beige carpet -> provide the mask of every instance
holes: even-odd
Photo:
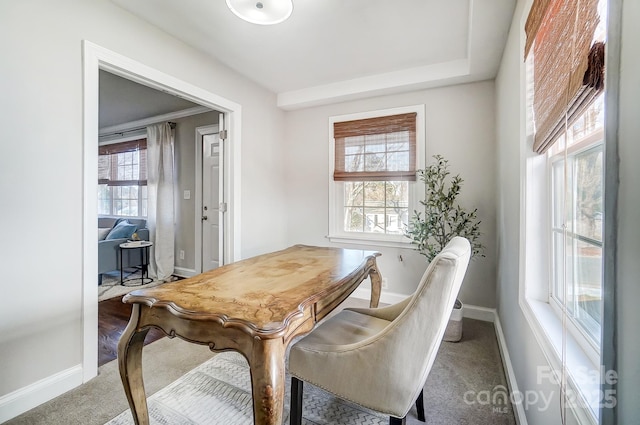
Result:
[[[428,425],[472,424],[477,425],[515,425],[512,405],[496,405],[466,402],[475,400],[473,396],[485,392],[492,394],[505,388],[506,384],[493,324],[464,318],[462,342],[456,343],[443,343],[425,386],[425,409]],[[117,361],[113,361],[99,368],[99,377],[6,423],[10,425],[102,425],[129,410],[117,370]],[[213,357],[206,347],[187,343],[177,338],[172,339],[164,338],[145,346],[143,353],[143,367],[146,392],[150,396]],[[407,425],[420,425],[414,408],[408,413]],[[210,415],[206,423],[228,425],[229,421],[221,421]],[[366,305],[364,301],[351,299],[346,302],[351,306]],[[325,418],[328,423],[340,423]],[[181,425],[170,422],[166,425]],[[152,425],[163,423],[155,421]]]
[[[127,402],[118,371],[117,359],[98,368],[98,376],[86,383],[5,423],[5,425],[101,425],[115,417],[129,407]],[[189,343],[176,338],[163,338],[143,347],[143,375],[147,395],[151,395],[168,385],[186,373],[214,356],[208,347]]]

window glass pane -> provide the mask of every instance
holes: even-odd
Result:
[[[553,162],[552,169],[552,189],[553,193],[552,200],[552,226],[557,229],[561,229],[564,221],[563,213],[564,207],[563,208],[564,190],[564,160]]]
[[[364,171],[364,159],[363,155],[360,154],[356,155],[345,155],[345,170],[349,172],[353,172]]]
[[[570,236],[567,236],[565,250],[566,259],[565,268],[566,272],[564,278],[567,286],[566,291],[566,300],[565,302],[567,310],[571,313],[573,313],[576,299],[576,288],[574,276],[575,262],[576,242],[574,238]]]
[[[600,337],[601,312],[602,304],[602,248],[583,241],[577,241],[577,247],[575,267],[576,271],[575,275],[576,279],[575,286],[575,309],[574,314],[577,321],[590,336],[595,341],[599,341]]]
[[[602,162],[603,158],[602,145],[577,155],[575,160],[576,178],[576,233],[602,242],[603,185],[603,173]]]
[[[147,191],[147,186],[145,185],[146,186],[141,186],[141,210],[139,211],[140,215],[140,216],[147,217],[148,214],[147,205],[148,196]]]
[[[410,160],[408,150],[403,152],[395,152],[387,154],[387,169],[391,171],[403,171],[409,169],[409,164]]]
[[[385,233],[385,220],[386,220],[384,208],[365,208],[364,210],[365,220],[364,231],[372,233]]]
[[[404,231],[408,222],[408,209],[387,209],[386,233],[391,234],[397,234],[401,235]]]
[[[387,151],[409,151],[410,147],[409,140],[409,133],[405,131],[401,132],[391,133],[387,134]]]
[[[386,134],[379,134],[375,135],[365,135],[365,153],[384,153],[386,150]]]
[[[400,208],[404,209],[408,208],[408,182],[404,181],[391,181],[386,183],[385,192],[386,190],[386,207],[400,209]]]
[[[564,300],[564,255],[563,232],[553,232],[553,278],[555,283],[554,288],[554,296],[562,303]]]
[[[344,226],[344,230],[348,232],[362,232],[364,224],[364,216],[362,208],[352,207],[346,207],[345,210],[344,219],[345,221]]]
[[[345,199],[344,206],[364,206],[364,182],[344,182],[345,195]]]
[[[364,205],[371,207],[384,207],[385,203],[385,182],[378,182],[373,181],[369,182],[364,182]]]
[[[383,152],[379,154],[364,154],[364,171],[384,171],[387,169],[386,162],[386,156]]]
[[[362,153],[364,148],[364,140],[365,140],[364,136],[352,136],[344,138],[345,148],[345,153],[348,154]]]

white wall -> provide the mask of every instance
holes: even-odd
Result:
[[[106,0],[0,1],[0,94],[0,122],[3,132],[0,148],[0,231],[5,242],[0,247],[3,278],[0,284],[3,303],[0,314],[0,397],[80,364],[82,360],[81,308],[83,255],[82,248],[83,202],[95,202],[95,198],[83,201],[83,143],[82,40],[87,40],[242,105],[242,255],[247,256],[285,247],[283,171],[274,160],[282,150],[284,113],[275,107],[276,96]]]
[[[496,176],[495,143],[494,82],[481,82],[336,104],[289,112],[286,116],[286,154],[285,158],[288,206],[287,240],[289,244],[299,243],[321,245],[332,245],[325,237],[328,233],[329,145],[329,116],[420,104],[426,105],[426,152],[428,161],[437,153],[449,159],[452,174],[460,173],[464,180],[460,202],[467,208],[477,207],[483,234],[483,243],[487,246],[486,257],[472,262],[459,297],[466,303],[487,307],[495,307],[495,180]],[[388,279],[389,292],[404,294],[412,293],[426,267],[424,258],[411,249],[365,247],[364,249],[377,249],[383,253],[378,262],[382,275]]]
[[[521,196],[521,177],[524,119],[524,99],[521,94],[522,62],[521,36],[531,0],[520,0],[517,6],[496,83],[498,172],[497,214],[498,220],[498,283],[497,292],[498,311],[520,392],[538,391],[544,394],[558,394],[558,388],[548,383],[539,383],[537,377],[537,366],[549,366],[518,304],[519,271]],[[640,174],[637,164],[640,155],[638,111],[640,107],[640,87],[637,77],[640,73],[640,47],[636,41],[640,38],[640,3],[627,0],[624,2],[623,43],[621,76],[620,125],[620,195],[618,222],[619,227],[617,300],[618,370],[620,379],[617,396],[619,424],[636,423],[640,413],[639,373],[640,341],[637,330],[640,317],[637,301],[640,297],[638,253],[640,253],[640,227],[637,222],[640,208],[640,193],[637,188]],[[542,411],[534,407],[527,410],[526,418],[529,425],[560,423],[559,397],[554,397],[550,408]]]

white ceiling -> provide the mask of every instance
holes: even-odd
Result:
[[[278,106],[289,109],[370,96],[494,78],[498,70],[516,0],[294,0],[294,12],[286,22],[272,26],[255,25],[240,20],[227,7],[223,0],[111,0],[116,4],[211,56],[264,87],[278,94]]]

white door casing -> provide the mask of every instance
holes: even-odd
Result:
[[[115,52],[109,50],[83,39],[83,196],[85,200],[95,199],[97,191],[97,175],[98,140],[99,70],[101,69],[131,80],[137,83],[178,96],[210,109],[225,112],[226,123],[229,129],[228,148],[225,153],[225,162],[229,165],[226,170],[225,186],[225,194],[228,198],[228,210],[226,220],[225,261],[232,262],[241,258],[241,225],[240,221],[241,203],[241,159],[239,153],[241,149],[241,121],[242,109],[241,105]],[[97,318],[98,300],[98,289],[96,284],[98,265],[97,245],[95,241],[95,226],[97,215],[97,202],[83,202],[83,222],[82,249],[83,253],[82,294],[82,382],[86,382],[97,375],[98,351]],[[41,396],[51,399],[51,394],[57,395],[64,392],[47,388],[47,393]],[[195,225],[200,226],[199,217]]]

